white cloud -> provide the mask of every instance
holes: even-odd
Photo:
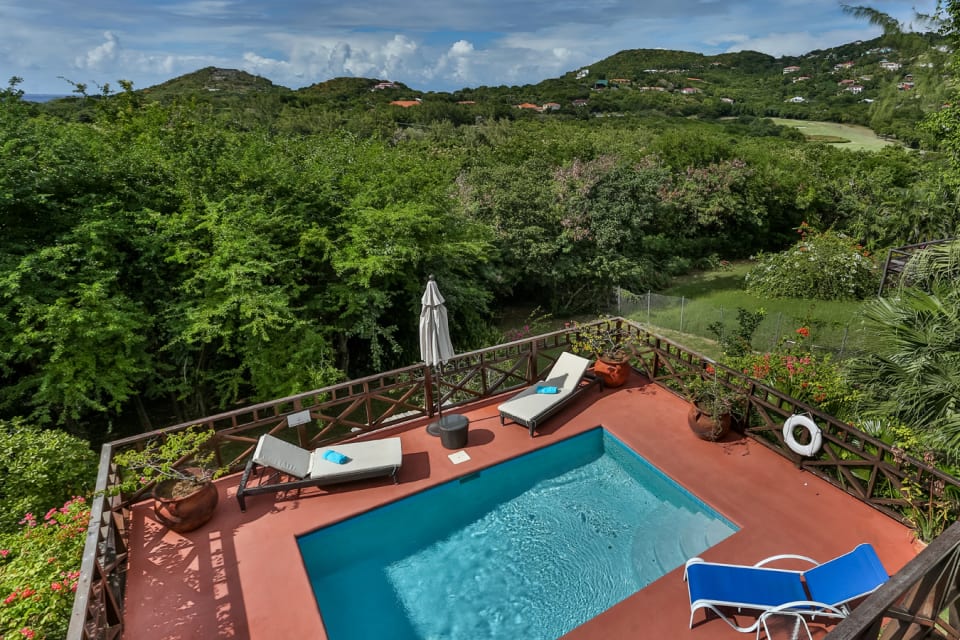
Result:
[[[120,46],[118,38],[111,31],[106,31],[102,34],[106,41],[90,50],[84,56],[80,56],[75,59],[75,66],[82,69],[100,69],[107,62],[114,61],[117,57]]]
[[[474,50],[473,44],[465,40],[459,40],[451,46],[449,53],[453,56],[466,56],[471,54]]]

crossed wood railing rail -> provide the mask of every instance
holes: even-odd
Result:
[[[947,239],[938,239],[916,244],[902,246],[889,249],[882,271],[878,293],[878,297],[882,297],[885,290],[898,284],[905,268],[911,257],[918,252],[932,246],[955,241],[957,237]]]
[[[748,408],[747,435],[836,486],[904,523],[914,505],[903,494],[905,483],[921,490],[949,487],[960,493],[959,481],[838,420],[622,318],[611,318],[455,356],[436,373],[421,364],[235,410],[103,445],[95,495],[67,640],[114,639],[122,635],[129,513],[130,505],[144,494],[119,495],[120,473],[114,461],[114,454],[195,425],[215,429],[213,444],[218,464],[236,470],[242,468],[261,434],[288,430],[288,417],[309,412],[309,420],[295,426],[297,441],[305,448],[312,448],[432,415],[438,400],[445,407],[456,407],[529,385],[541,377],[551,366],[560,352],[571,349],[578,333],[596,331],[611,333],[634,348],[633,367],[653,381],[682,395],[690,381],[711,368],[718,383],[740,391]],[[780,428],[784,418],[795,413],[807,413],[821,426],[825,444],[816,458],[800,458],[785,445]]]

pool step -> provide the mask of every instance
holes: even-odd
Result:
[[[651,513],[646,524],[635,531],[632,549],[632,564],[638,576],[662,575],[684,564],[686,560],[699,554],[729,536],[732,532],[728,525],[705,514],[691,511],[668,504],[661,504]],[[662,526],[666,522],[672,526]]]

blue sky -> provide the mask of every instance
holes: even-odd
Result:
[[[69,93],[72,87],[60,77],[92,87],[125,79],[141,89],[207,66],[242,69],[294,89],[343,75],[396,80],[420,90],[448,91],[464,87],[535,83],[593,63],[626,48],[669,48],[709,54],[752,49],[776,56],[795,55],[879,35],[879,29],[844,14],[836,0],[596,0],[576,2],[563,0],[185,0],[0,0],[0,83],[19,75],[26,93]],[[936,0],[887,0],[868,3],[906,24],[915,24],[915,11],[931,13]]]

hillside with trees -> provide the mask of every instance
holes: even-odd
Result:
[[[536,86],[468,88],[454,93],[423,93],[386,79],[337,78],[295,91],[240,71],[207,68],[144,90],[119,80],[119,93],[104,85],[96,96],[77,84],[77,96],[41,105],[23,101],[16,77],[0,95],[0,208],[3,214],[0,238],[0,418],[24,418],[39,425],[61,426],[92,441],[197,416],[243,402],[273,398],[416,361],[416,312],[422,283],[430,272],[443,282],[460,350],[495,342],[500,311],[520,301],[560,316],[604,310],[613,287],[654,292],[687,271],[787,248],[802,224],[850,235],[869,251],[958,234],[958,213],[950,114],[925,90],[920,78],[944,73],[948,38],[926,34],[890,35],[784,60],[753,52],[713,56],[658,50],[630,50]],[[868,154],[807,142],[800,133],[765,119],[772,114],[866,123],[889,112],[900,137],[928,150],[922,155],[899,146]],[[909,93],[895,88],[907,72],[914,75],[911,109],[894,103]],[[848,77],[866,83],[860,96],[842,89]],[[791,104],[801,85],[810,100]],[[526,101],[551,108],[517,109]]]

